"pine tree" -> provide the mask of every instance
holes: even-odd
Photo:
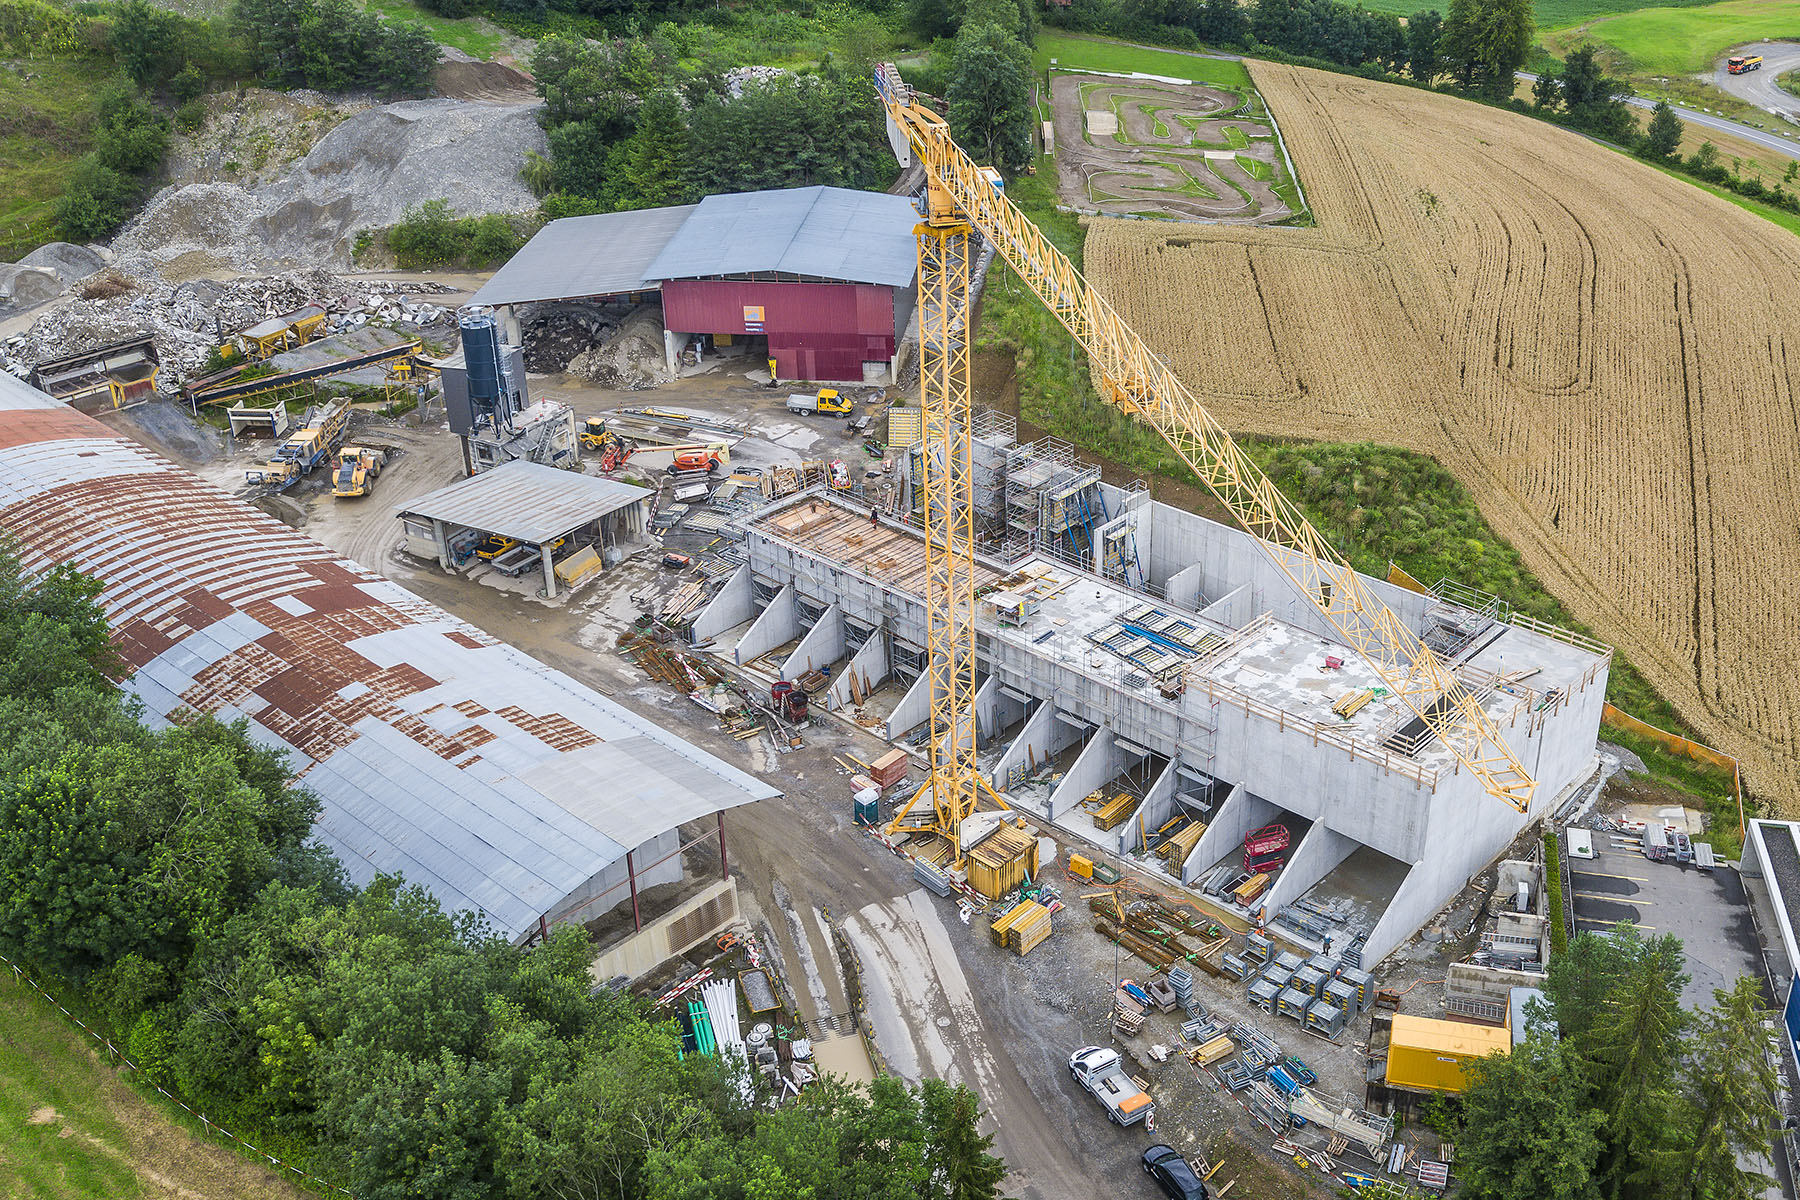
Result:
[[[1713,1200],[1753,1200],[1775,1185],[1775,1180],[1741,1165],[1742,1154],[1766,1161],[1770,1153],[1770,1132],[1781,1120],[1774,1102],[1776,1078],[1772,1062],[1777,1049],[1774,1030],[1763,1023],[1775,1015],[1764,1003],[1759,981],[1741,976],[1731,991],[1714,989],[1714,1005],[1699,1016],[1699,1027],[1689,1046],[1680,1128],[1691,1140],[1681,1172],[1685,1195]]]
[[[622,174],[628,187],[619,204],[620,209],[650,208],[685,203],[689,195],[683,176],[689,143],[689,131],[680,100],[672,91],[665,89],[651,94],[640,108],[636,130],[626,144],[623,157]]]
[[[1675,1077],[1687,1015],[1680,1004],[1681,989],[1687,979],[1680,940],[1668,934],[1641,942],[1601,1007],[1600,1017],[1587,1037],[1586,1057],[1596,1089],[1597,1106],[1606,1116],[1605,1137],[1609,1148],[1603,1176],[1610,1197],[1653,1198],[1667,1182],[1676,1103]]]
[[[951,1200],[995,1200],[1006,1169],[1004,1161],[988,1153],[994,1142],[993,1134],[979,1134],[978,1123],[981,1115],[975,1093],[963,1086],[952,1086],[936,1080],[926,1080],[921,1089],[921,1106],[928,1137],[926,1158],[934,1186],[932,1194]]]
[[[1648,156],[1654,159],[1669,159],[1677,154],[1683,134],[1682,122],[1667,101],[1658,101],[1647,127],[1644,148]]]
[[[1586,1087],[1574,1056],[1551,1036],[1536,1033],[1508,1054],[1495,1054],[1470,1065],[1462,1107],[1462,1131],[1457,1138],[1459,1168],[1467,1193],[1485,1200],[1599,1200],[1593,1170],[1602,1146],[1596,1134],[1605,1116],[1584,1106]]]

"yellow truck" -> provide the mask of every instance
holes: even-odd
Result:
[[[790,394],[786,403],[788,411],[798,413],[812,413],[841,417],[848,416],[852,411],[854,404],[834,389],[823,389],[812,395]]]
[[[334,478],[334,496],[340,498],[362,497],[370,494],[385,462],[385,453],[375,448],[346,445],[340,450],[337,471]]]

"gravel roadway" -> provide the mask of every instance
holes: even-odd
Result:
[[[1800,119],[1800,97],[1780,87],[1776,81],[1782,73],[1800,68],[1800,42],[1759,42],[1732,48],[1717,59],[1711,81],[1717,88],[1785,119]],[[1758,71],[1732,76],[1726,69],[1727,58],[1739,54],[1762,54],[1765,63]]]

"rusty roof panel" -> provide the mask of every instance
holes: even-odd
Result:
[[[680,822],[776,794],[776,790],[373,574],[33,389],[0,375],[0,525],[17,538],[29,571],[67,561],[104,580],[102,599],[132,677],[126,683],[154,721],[179,721],[188,710],[249,719],[258,741],[287,751],[296,777],[319,795],[323,807],[315,830],[358,883],[388,871],[429,887],[446,907],[479,910],[510,937],[520,937],[634,845]],[[626,759],[590,756],[614,742],[630,742],[638,777],[608,769]],[[605,789],[610,803],[594,805],[595,789]]]

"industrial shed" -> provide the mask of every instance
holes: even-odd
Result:
[[[436,558],[445,570],[452,570],[474,552],[475,543],[492,534],[518,541],[521,551],[536,551],[536,564],[543,568],[547,596],[556,596],[558,575],[569,576],[568,565],[585,550],[589,560],[601,559],[621,542],[643,535],[651,491],[645,488],[516,459],[409,501],[395,510],[403,524],[406,549],[420,558]]]
[[[857,383],[890,381],[915,303],[916,213],[906,197],[821,186],[710,196],[698,204],[550,222],[474,296],[474,302],[512,309],[507,321],[510,342],[519,344],[518,306],[535,302],[661,297],[668,362],[672,370],[683,347],[698,338],[738,349],[749,344],[755,357],[771,359],[779,378]]]
[[[586,687],[347,560],[33,388],[0,374],[0,527],[18,539],[28,571],[67,562],[106,581],[102,602],[149,722],[161,724],[186,709],[248,720],[253,738],[287,752],[297,780],[317,794],[323,807],[314,830],[358,884],[386,871],[427,887],[447,909],[476,911],[513,941],[526,941],[555,921],[592,921],[629,901],[638,939],[660,937],[639,960],[681,952],[676,936],[699,941],[736,916],[730,882],[714,882],[648,929],[638,901],[643,888],[684,878],[684,824],[693,840],[718,836],[723,863],[724,812],[778,792]]]

